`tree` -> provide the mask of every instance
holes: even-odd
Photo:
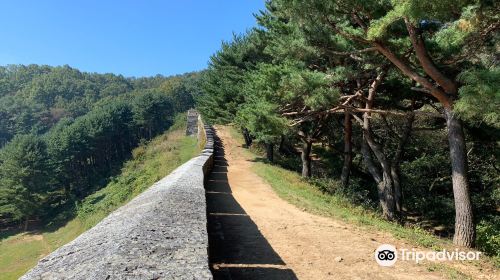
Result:
[[[133,106],[134,122],[136,123],[139,130],[139,135],[147,139],[150,139],[160,131],[162,131],[172,123],[173,109],[171,99],[165,95],[157,91],[150,91],[136,97]]]
[[[159,90],[164,93],[171,98],[171,102],[173,106],[173,109],[177,112],[184,112],[191,108],[193,108],[194,104],[194,96],[199,95],[201,91],[200,87],[201,87],[200,83],[201,75],[200,73],[195,72],[193,73],[188,73],[183,75],[171,77],[165,81],[159,86]]]
[[[310,113],[316,110],[323,110],[332,104],[336,98],[335,89],[330,88],[330,81],[327,75],[319,72],[309,71],[291,63],[279,64],[270,64],[260,63],[256,69],[248,74],[243,92],[247,98],[237,115],[240,124],[248,128],[251,133],[259,140],[265,143],[268,147],[274,145],[282,135],[287,134],[290,130],[302,143],[301,153],[303,177],[311,177],[311,160],[310,156],[313,143],[318,140],[322,133],[324,124],[329,121],[329,114],[317,115]]]
[[[324,132],[324,127],[331,119],[329,112],[324,112],[338,101],[339,91],[335,83],[336,76],[324,72],[332,62],[321,56],[321,52],[307,42],[297,25],[289,21],[289,16],[281,13],[271,3],[267,2],[268,11],[262,12],[257,17],[258,23],[265,28],[265,34],[260,33],[267,45],[264,51],[272,60],[272,65],[259,64],[255,72],[261,72],[260,77],[250,77],[248,82],[257,86],[253,91],[246,94],[251,95],[260,91],[266,92],[266,99],[276,103],[278,112],[291,127],[288,129],[299,141],[301,145],[302,177],[312,177],[311,162],[312,145],[319,140]],[[282,135],[286,134],[284,129]]]
[[[193,103],[192,96],[198,88],[198,74],[192,73],[176,77],[125,78],[121,75],[85,73],[68,66],[56,67],[32,65],[27,66],[15,65],[0,68],[0,225],[36,218],[45,219],[60,208],[65,208],[101,187],[114,170],[128,158],[132,149],[143,139],[150,139],[170,126],[175,113],[191,107]],[[174,86],[168,87],[169,82]]]
[[[268,161],[273,162],[274,158],[274,146],[275,144],[282,134],[286,126],[285,120],[276,114],[277,110],[276,105],[261,97],[251,97],[248,101],[237,113],[236,122],[243,125],[249,129],[256,140],[265,144],[266,150],[266,157]]]
[[[342,1],[329,1],[320,0],[307,2],[299,1],[286,2],[277,1],[291,10],[296,20],[307,23],[301,25],[309,29],[319,25],[329,28],[338,35],[359,45],[355,51],[365,50],[378,52],[407,77],[419,84],[416,90],[438,101],[441,107],[447,123],[456,212],[455,235],[454,244],[471,247],[474,243],[475,232],[467,176],[467,157],[462,123],[453,110],[459,91],[456,74],[462,66],[466,66],[460,58],[473,56],[482,46],[487,45],[498,25],[494,11],[497,4],[477,1],[446,1],[438,3],[434,1]],[[452,48],[443,44],[443,37],[449,34],[455,41]],[[440,26],[438,30],[433,30],[432,25]]]
[[[0,219],[6,219],[14,221],[25,220],[25,229],[27,225],[28,219],[41,214],[40,212],[46,194],[51,188],[50,181],[48,173],[50,168],[46,147],[43,141],[34,135],[18,135],[0,151]]]
[[[496,65],[485,65],[484,69],[472,69],[462,72],[458,77],[459,82],[463,83],[459,90],[459,98],[455,105],[455,111],[464,119],[474,124],[479,124],[483,122],[496,128],[500,128],[500,118],[498,108],[500,108],[500,80],[500,67]]]
[[[245,102],[245,97],[241,90],[244,83],[244,79],[246,72],[254,69],[258,63],[267,61],[268,57],[262,53],[265,46],[264,39],[260,37],[259,32],[254,30],[245,35],[235,36],[232,42],[223,42],[220,50],[210,58],[208,70],[203,73],[201,80],[201,87],[203,91],[195,97],[198,109],[210,122],[225,123],[229,123],[233,121],[239,108],[239,106]]]

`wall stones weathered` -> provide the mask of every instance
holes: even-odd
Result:
[[[115,211],[95,226],[70,242],[39,261],[38,265],[20,279],[213,279],[208,264],[208,246],[205,191],[203,182],[213,163],[213,128],[205,126],[206,144],[201,154],[181,166],[128,203]]]
[[[190,109],[187,113],[187,124],[186,135],[190,136],[194,136],[197,135],[198,131],[198,120],[199,116],[198,112],[194,109]]]

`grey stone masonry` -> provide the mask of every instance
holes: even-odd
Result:
[[[199,115],[197,111],[194,109],[190,109],[187,113],[187,124],[186,135],[191,136],[196,136],[198,132],[198,119]]]
[[[20,279],[212,279],[208,261],[208,243],[204,179],[213,164],[214,132],[210,126],[204,126],[207,138],[206,144],[201,154],[181,166],[128,203],[112,213],[95,226],[44,258]]]

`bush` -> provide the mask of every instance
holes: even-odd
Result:
[[[351,203],[361,206],[366,209],[372,209],[377,206],[377,202],[371,194],[369,189],[367,189],[365,185],[361,184],[360,183],[358,178],[352,178],[348,187],[343,187],[340,180],[326,177],[313,177],[308,179],[308,181],[322,192],[330,195],[334,195],[345,199]]]
[[[482,250],[484,252],[489,255],[493,256],[500,260],[500,216],[495,216],[490,219],[481,221],[477,226],[477,238],[476,240],[478,249]]]

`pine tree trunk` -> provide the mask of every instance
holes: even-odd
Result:
[[[382,176],[374,161],[369,147],[368,144],[365,139],[363,139],[361,145],[361,153],[363,156],[363,161],[368,171],[378,185],[382,180]]]
[[[390,170],[390,167],[382,166],[383,170],[383,178],[382,182],[378,184],[379,199],[383,212],[383,217],[388,220],[392,221],[396,219],[396,207],[394,193],[394,189],[393,182]]]
[[[472,247],[474,246],[475,236],[475,226],[473,220],[473,215],[472,206],[469,194],[469,188],[467,176],[467,159],[465,139],[461,121],[456,117],[450,108],[445,108],[445,114],[448,133],[448,137],[452,170],[453,193],[454,195],[456,216],[455,217],[455,227],[454,244],[459,246]]]
[[[421,32],[405,17],[405,21],[412,44],[415,50],[416,56],[425,73],[435,81],[434,83],[428,79],[412,69],[410,65],[400,58],[386,46],[379,42],[373,43],[377,50],[388,59],[406,75],[423,86],[434,97],[444,106],[448,133],[448,137],[452,170],[452,177],[456,216],[455,221],[455,229],[454,244],[462,246],[471,247],[474,245],[475,235],[475,229],[471,202],[469,194],[469,189],[467,177],[467,158],[465,140],[461,121],[453,115],[452,108],[453,100],[449,96],[457,96],[457,84],[451,79],[446,76],[436,67],[428,53]],[[437,83],[440,87],[435,86]]]
[[[266,143],[266,157],[269,162],[273,162],[274,158],[274,144],[272,143]]]
[[[310,155],[312,146],[312,142],[310,141],[303,141],[302,154],[301,152],[302,168],[302,177],[311,177],[311,160]]]
[[[285,143],[285,139],[284,135],[281,135],[280,140],[280,142],[278,150],[280,154],[285,154],[285,149],[284,147]]]
[[[390,167],[387,165],[380,164],[377,166],[374,161],[371,152],[370,147],[366,140],[363,140],[361,150],[363,157],[364,162],[369,172],[377,184],[377,190],[379,201],[382,211],[384,218],[388,220],[394,220],[396,216],[395,209],[395,199],[393,191],[393,184],[392,177],[390,171]]]
[[[404,153],[404,149],[410,137],[412,131],[413,125],[415,119],[415,115],[412,111],[408,117],[403,129],[402,135],[395,153],[391,166],[391,175],[393,183],[394,191],[395,203],[395,207],[398,214],[403,214],[403,199],[402,188],[400,178],[400,163],[402,159]]]
[[[369,112],[363,113],[363,121],[362,126],[364,139],[367,145],[363,148],[366,150],[363,154],[371,159],[371,163],[373,166],[373,160],[371,157],[370,148],[379,163],[381,172],[381,176],[378,168],[368,167],[377,183],[378,192],[380,204],[383,211],[383,216],[388,220],[394,220],[396,216],[395,210],[394,189],[391,173],[391,163],[384,153],[383,146],[375,141],[371,128],[371,116]],[[367,101],[365,105],[365,109],[372,109],[375,96],[378,87],[384,78],[386,73],[385,70],[380,72],[370,85],[368,93]],[[375,177],[374,172],[378,173]]]
[[[250,135],[247,129],[243,127],[242,132],[245,142],[246,148],[249,148],[251,146],[252,142],[251,136]]]
[[[344,119],[344,161],[341,176],[341,180],[343,187],[347,187],[349,183],[349,179],[352,163],[352,122],[351,115],[347,112],[345,112]]]
[[[403,200],[401,184],[400,179],[400,172],[399,163],[394,163],[391,167],[391,174],[394,192],[395,209],[398,214],[402,214],[403,209]]]

